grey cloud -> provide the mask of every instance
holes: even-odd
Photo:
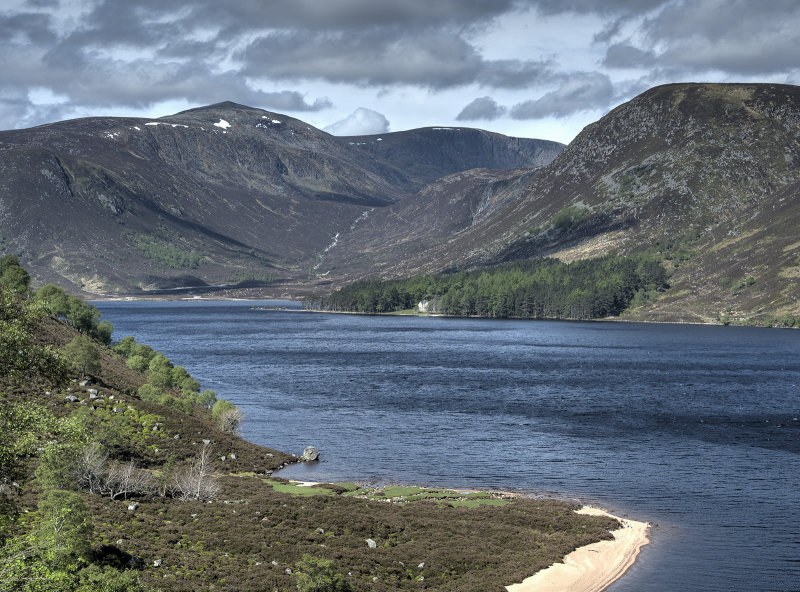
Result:
[[[774,0],[762,3],[755,3],[744,0],[687,0],[683,2],[672,2],[643,22],[640,31],[643,37],[642,46],[637,46],[630,42],[610,45],[603,63],[610,67],[645,67],[687,73],[717,70],[730,75],[757,75],[784,72],[795,67],[800,46],[800,4],[795,0]]]
[[[548,93],[538,99],[528,101],[515,105],[510,112],[512,119],[538,119],[546,117],[564,117],[580,111],[606,108],[614,98],[614,91],[613,86],[608,76],[598,73],[582,73],[573,75],[556,90]]]
[[[576,0],[535,0],[534,4],[542,14],[557,14],[568,13],[610,15],[615,14],[644,14],[670,1],[670,0]]]
[[[308,103],[302,94],[296,91],[262,92],[258,90],[254,97],[255,105],[262,107],[268,107],[271,109],[281,111],[294,111],[311,112],[318,111],[333,107],[332,102],[326,97],[322,98],[318,98],[312,103]]]
[[[384,115],[375,111],[364,108],[358,108],[351,115],[324,128],[324,131],[337,136],[347,136],[370,135],[389,132],[389,121]]]
[[[43,44],[52,42],[56,39],[56,35],[52,28],[52,22],[49,16],[39,13],[20,13],[12,14],[0,15],[0,39],[11,39],[18,38],[20,41],[35,44]]]
[[[59,7],[59,0],[26,0],[25,5],[28,6],[37,8],[52,9]]]
[[[413,85],[438,89],[476,83],[485,87],[518,89],[554,79],[549,62],[529,60],[484,60],[474,47],[456,33],[443,30],[425,30],[411,33],[396,29],[387,31],[374,29],[352,34],[297,31],[274,33],[257,38],[239,57],[246,65],[244,71],[248,76],[287,80],[320,79],[340,83],[387,86],[392,85]]]
[[[528,87],[535,84],[549,81],[553,79],[553,73],[550,67],[551,63],[546,61],[520,60],[494,60],[490,61],[483,61],[480,70],[476,76],[476,82],[487,87],[516,89]]]
[[[235,2],[220,2],[216,0],[139,0],[131,5],[129,12],[136,11],[138,15],[151,15],[151,20],[170,15],[179,15],[182,26],[216,27],[224,29],[242,31],[261,29],[358,30],[368,27],[398,26],[409,27],[430,27],[448,24],[462,25],[493,18],[507,11],[520,2],[513,0],[407,0],[400,2],[376,2],[372,0],[297,0],[287,1],[239,0]],[[122,19],[125,3],[114,0],[103,0],[92,16],[93,23],[105,26]]]
[[[629,16],[623,16],[607,23],[602,30],[593,36],[593,41],[596,43],[608,43],[619,34],[624,24],[631,19]]]
[[[498,105],[496,101],[490,97],[482,97],[474,100],[462,109],[462,110],[456,117],[457,120],[462,121],[487,120],[494,120],[504,116],[507,110],[505,107]]]
[[[288,80],[313,79],[368,85],[414,84],[436,88],[441,88],[468,83],[474,79],[482,67],[482,60],[473,47],[457,36],[443,33],[422,31],[412,35],[391,36],[382,31],[366,31],[357,35],[325,34],[303,31],[269,35],[256,40],[241,56],[246,64],[244,72],[249,76]]]
[[[614,68],[635,68],[652,66],[656,62],[654,54],[650,51],[645,51],[626,43],[614,44],[608,47],[605,58],[603,60],[603,65]]]

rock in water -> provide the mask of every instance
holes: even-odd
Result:
[[[304,449],[301,460],[306,462],[318,460],[320,453],[318,449],[312,446],[309,446]]]

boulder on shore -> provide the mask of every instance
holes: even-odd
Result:
[[[317,448],[312,446],[309,446],[304,449],[301,460],[305,462],[314,461],[318,460],[320,452]]]

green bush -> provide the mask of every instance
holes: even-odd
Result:
[[[32,329],[43,313],[39,308],[12,291],[0,286],[0,376],[8,376],[19,379],[35,375],[56,382],[64,377],[65,365],[61,353],[49,346],[40,346],[33,342]]]
[[[192,402],[188,400],[176,397],[169,394],[163,394],[157,401],[162,404],[178,410],[187,414],[192,414]]]
[[[114,345],[112,349],[117,353],[121,355],[125,358],[129,358],[132,354],[133,350],[137,345],[136,339],[132,336],[127,336]]]
[[[84,335],[78,335],[68,344],[63,348],[64,356],[68,364],[77,372],[84,376],[96,376],[101,372],[100,355],[99,350],[92,339]]]
[[[91,560],[91,548],[90,543],[92,531],[87,504],[81,495],[71,491],[51,490],[44,493],[38,505],[38,525],[34,532],[34,537],[44,561],[51,569],[75,570]]]
[[[137,393],[143,401],[154,402],[159,402],[165,394],[164,390],[150,383],[146,383],[137,389]]]
[[[139,582],[136,572],[132,571],[122,571],[109,566],[90,565],[78,573],[78,585],[74,592],[145,592],[146,588]]]
[[[305,553],[297,564],[297,587],[300,592],[348,592],[353,589],[349,582],[340,574],[335,571],[334,561],[321,559]]]
[[[149,361],[143,356],[139,355],[133,355],[129,357],[126,363],[132,369],[139,372],[144,372],[148,369],[149,365]]]
[[[14,255],[5,255],[0,258],[0,286],[12,292],[22,295],[29,294],[30,276],[26,270],[20,266],[18,257]]]
[[[56,442],[46,445],[40,456],[40,462],[35,472],[36,477],[42,488],[49,490],[64,490],[77,488],[74,472],[80,453],[80,446],[76,444],[60,442]]]
[[[63,289],[52,284],[47,284],[39,289],[34,296],[35,300],[40,304],[53,316],[63,320],[80,332],[91,336],[105,345],[110,344],[113,327],[109,321],[99,322],[101,314],[94,305],[85,302],[80,299],[65,293]]]
[[[196,398],[195,402],[199,405],[203,407],[211,409],[215,404],[217,400],[217,394],[215,391],[206,389],[201,392]]]

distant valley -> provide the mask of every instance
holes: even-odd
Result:
[[[800,312],[800,195],[800,87],[766,84],[674,84],[651,89],[584,129],[568,147],[550,141],[513,138],[469,128],[430,128],[362,137],[334,137],[295,119],[227,102],[155,120],[92,118],[0,133],[0,239],[3,251],[18,253],[38,282],[56,282],[89,296],[138,296],[213,292],[244,296],[297,296],[326,293],[358,279],[407,277],[415,274],[468,269],[545,256],[570,261],[607,254],[651,253],[661,258],[670,272],[670,287],[657,298],[634,308],[627,317],[639,320],[710,322],[758,322]]]

